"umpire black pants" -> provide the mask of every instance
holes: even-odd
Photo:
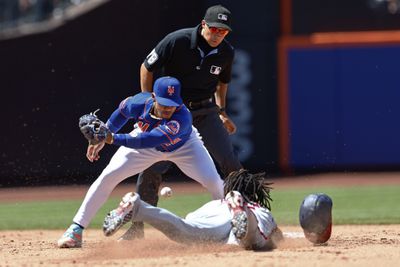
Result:
[[[222,180],[231,172],[243,168],[237,156],[234,152],[232,144],[230,140],[229,135],[219,117],[218,107],[214,104],[213,106],[199,109],[191,111],[193,119],[193,124],[198,130],[201,136],[205,146],[215,161],[218,166],[222,176]],[[152,205],[157,206],[158,200],[158,193],[159,187],[162,181],[162,175],[166,173],[172,164],[170,161],[163,161],[154,164],[143,172],[139,174],[138,180],[136,186],[136,190],[140,195],[142,200]]]

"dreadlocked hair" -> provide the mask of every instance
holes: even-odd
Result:
[[[248,170],[242,169],[241,170],[232,172],[225,178],[224,183],[224,195],[231,191],[236,191],[240,192],[244,199],[248,202],[253,202],[257,203],[261,206],[267,208],[271,210],[270,200],[272,203],[272,199],[270,196],[270,190],[273,188],[269,186],[273,184],[265,181],[265,172],[261,173],[251,174]]]

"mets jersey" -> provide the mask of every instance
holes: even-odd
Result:
[[[151,114],[154,105],[154,100],[149,92],[144,92],[127,98],[121,102],[117,110],[114,111],[107,122],[107,125],[112,133],[114,133],[114,144],[137,149],[144,148],[154,148],[159,151],[166,152],[174,151],[183,145],[189,138],[192,131],[192,118],[188,109],[183,105],[179,106],[169,119],[158,118]],[[116,134],[127,122],[132,120],[141,131],[136,137],[129,134]]]

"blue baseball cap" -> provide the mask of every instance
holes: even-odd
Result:
[[[156,80],[154,84],[153,89],[157,103],[164,106],[180,106],[183,102],[182,98],[180,97],[181,85],[179,81],[175,78],[174,77],[166,76],[167,77],[162,77]]]

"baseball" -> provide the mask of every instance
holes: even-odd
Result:
[[[160,191],[160,195],[163,197],[171,197],[172,195],[172,189],[169,187],[163,187]]]

